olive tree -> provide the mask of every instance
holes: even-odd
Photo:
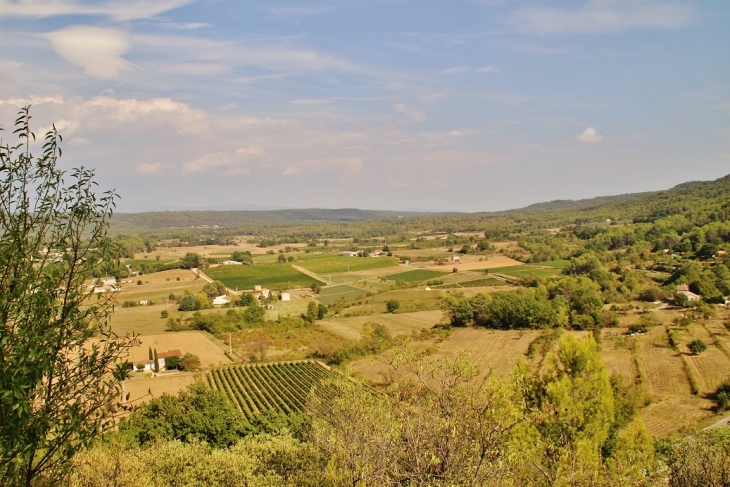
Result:
[[[72,456],[87,445],[101,432],[113,425],[113,406],[119,390],[119,379],[113,373],[115,365],[135,342],[134,337],[118,337],[111,331],[108,320],[113,308],[113,296],[105,295],[91,301],[93,288],[84,285],[95,269],[114,253],[106,233],[117,195],[110,191],[97,195],[93,171],[82,167],[65,173],[57,167],[61,138],[55,127],[46,134],[40,157],[30,153],[36,136],[30,130],[29,106],[20,110],[13,133],[19,140],[13,145],[0,143],[0,485],[29,485],[37,477],[58,478],[66,469]]]

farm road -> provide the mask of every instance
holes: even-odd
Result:
[[[304,268],[296,265],[291,265],[291,267],[300,272],[319,281],[324,282],[326,282],[325,279],[320,276],[319,275]]]

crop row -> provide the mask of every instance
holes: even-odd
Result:
[[[208,385],[220,391],[249,419],[262,411],[272,411],[288,414],[301,411],[313,391],[326,397],[332,394],[322,384],[327,379],[335,374],[316,361],[306,361],[304,362],[287,362],[243,365],[213,369],[207,376]]]

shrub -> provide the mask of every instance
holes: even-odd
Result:
[[[693,354],[697,355],[707,350],[707,346],[702,340],[696,339],[688,344],[688,348]]]
[[[162,310],[160,314],[160,318],[163,319],[168,318],[169,314],[167,310]]]
[[[388,312],[393,313],[398,309],[400,308],[400,302],[396,300],[391,300],[387,301],[386,306]]]
[[[168,370],[173,370],[177,369],[180,361],[180,357],[172,356],[165,358],[165,368]]]
[[[196,355],[190,353],[186,353],[178,362],[178,368],[185,371],[195,371],[199,369],[201,365],[200,358]]]
[[[716,401],[719,409],[723,410],[730,409],[730,381],[724,381],[718,388],[716,392]]]
[[[142,280],[137,280],[137,285],[142,285]]]

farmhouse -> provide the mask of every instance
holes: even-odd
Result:
[[[677,286],[677,291],[676,289],[677,294],[681,294],[685,295],[688,299],[690,301],[695,301],[700,299],[701,297],[698,295],[694,293],[689,290],[689,286],[685,284],[682,284]]]
[[[282,292],[280,295],[280,300],[283,301],[291,301],[291,297],[290,293],[286,292]]]
[[[458,256],[455,255],[451,257],[451,260],[454,262],[458,262],[462,259],[460,258],[462,257]]]
[[[370,253],[370,257],[378,257],[383,255],[383,252],[379,250],[375,250],[371,252]]]
[[[228,260],[221,262],[221,265],[243,265],[242,263],[234,260]]]
[[[344,257],[356,257],[358,256],[358,252],[352,251],[345,251],[340,254]]]
[[[174,349],[171,349],[158,353],[157,357],[158,359],[160,369],[165,368],[165,359],[173,356],[179,358],[183,356],[182,350],[178,348]],[[135,370],[140,372],[145,371],[150,371],[155,372],[155,364],[154,360],[146,360],[135,363]]]
[[[261,291],[262,289],[261,285],[254,285],[254,291]]]
[[[223,295],[216,297],[212,302],[213,305],[224,305],[228,304],[232,301],[231,300],[228,296],[224,295]]]
[[[116,287],[117,283],[117,281],[115,277],[102,277],[99,281],[99,285],[105,287]]]

